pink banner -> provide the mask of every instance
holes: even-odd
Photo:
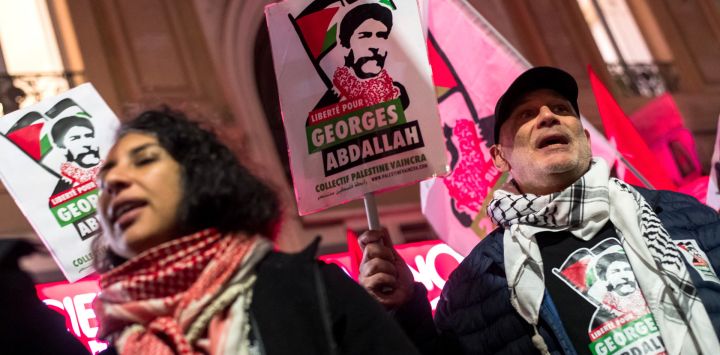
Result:
[[[492,197],[492,192],[506,180],[493,166],[488,148],[493,144],[494,107],[497,100],[515,78],[531,66],[464,0],[428,0],[428,50],[438,102],[446,148],[452,171],[447,177],[428,180],[420,184],[423,212],[440,237],[461,254],[467,255],[474,245],[495,228],[486,215],[486,207]],[[607,142],[588,122],[584,124],[590,131],[594,154],[604,157],[612,164],[615,156],[614,150]]]

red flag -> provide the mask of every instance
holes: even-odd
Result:
[[[638,177],[629,170],[622,179],[633,185],[645,185],[643,178],[655,189],[670,190],[676,191],[677,187],[672,181],[667,173],[658,162],[656,158],[636,129],[605,86],[600,80],[589,65],[588,70],[593,90],[606,135],[611,142],[615,142],[617,150],[624,158],[642,177]]]

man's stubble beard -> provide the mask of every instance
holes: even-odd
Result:
[[[581,146],[577,148],[579,151],[576,158],[565,161],[549,164],[545,169],[545,173],[549,175],[563,173],[576,169],[577,178],[579,178],[585,174],[590,168],[592,160],[592,153],[589,147],[589,142],[578,142]]]

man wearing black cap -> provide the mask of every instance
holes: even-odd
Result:
[[[720,353],[720,284],[715,268],[720,262],[720,219],[714,211],[688,196],[666,191],[654,191],[631,186],[610,177],[607,162],[591,156],[589,133],[583,128],[577,103],[578,87],[571,75],[557,68],[537,67],[526,71],[513,82],[496,104],[495,145],[490,149],[494,164],[499,170],[510,173],[511,179],[494,194],[487,212],[499,227],[478,244],[450,277],[439,300],[433,326],[423,286],[412,282],[412,275],[383,232],[367,232],[359,239],[365,253],[361,265],[360,283],[393,313],[406,331],[426,353],[507,354],[549,353],[622,354],[677,354]],[[598,277],[598,259],[609,246],[626,255],[633,273],[642,294],[629,301],[611,296],[608,280]],[[688,243],[703,251],[702,257],[713,267],[701,268],[681,245]],[[593,322],[599,312],[611,315],[600,324]]]

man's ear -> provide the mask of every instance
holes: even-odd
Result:
[[[499,144],[496,144],[490,147],[490,153],[495,167],[502,172],[506,172],[510,170],[510,165],[504,157],[501,148]]]

